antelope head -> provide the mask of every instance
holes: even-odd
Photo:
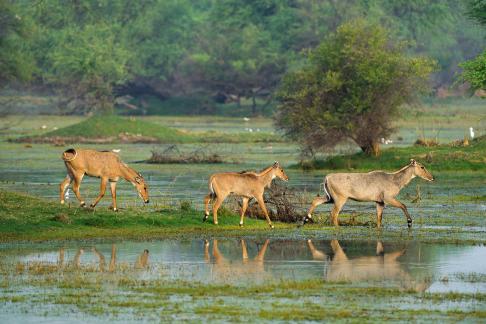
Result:
[[[133,184],[136,188],[139,195],[145,203],[149,203],[149,200],[148,187],[145,181],[140,173],[138,173],[133,179]]]
[[[413,159],[410,160],[410,165],[413,169],[413,172],[415,176],[418,176],[423,179],[429,181],[434,181],[434,177],[433,176],[422,164],[418,162]]]
[[[273,166],[274,172],[274,176],[275,176],[285,181],[288,181],[289,178],[288,177],[285,173],[281,166],[280,166],[279,162],[276,161]]]

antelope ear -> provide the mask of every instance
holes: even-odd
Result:
[[[410,162],[410,164],[415,166],[417,163],[414,159],[411,159]]]
[[[273,165],[274,168],[277,168],[279,166],[279,162],[277,161],[275,161]]]

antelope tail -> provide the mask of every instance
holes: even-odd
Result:
[[[71,148],[63,152],[62,159],[67,162],[70,161],[74,160],[77,156],[77,151],[75,149]]]
[[[331,195],[330,196],[327,180],[326,178],[325,181],[323,184],[323,189],[326,195],[327,201],[327,203],[331,203],[334,202],[334,201]]]
[[[211,178],[209,182],[209,189],[210,193],[209,194],[212,199],[216,198],[216,196],[217,196],[213,186],[213,180],[215,179]]]

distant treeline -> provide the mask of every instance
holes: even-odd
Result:
[[[347,21],[362,18],[385,27],[399,40],[410,40],[410,52],[437,59],[440,68],[433,80],[435,87],[453,84],[460,62],[473,58],[485,48],[484,30],[467,18],[464,1],[450,0],[167,0],[60,0],[16,1],[0,0],[0,87],[21,85],[59,93],[63,101],[58,104],[70,112],[84,112],[96,109],[111,109],[117,97],[128,95],[139,98],[148,95],[164,100],[173,97],[204,96],[215,102],[233,102],[238,106],[243,99],[256,111],[256,106],[268,104],[283,74],[302,65],[306,51],[317,46],[325,36]]]

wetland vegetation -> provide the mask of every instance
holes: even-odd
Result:
[[[485,322],[486,314],[486,115],[484,99],[486,83],[484,36],[486,2],[481,0],[399,1],[368,0],[316,1],[157,0],[140,2],[121,0],[75,1],[0,1],[0,285],[0,322],[130,322],[141,321],[282,322],[307,321],[352,322]],[[341,227],[330,226],[328,205],[319,206],[313,217],[316,223],[297,227],[316,194],[321,194],[323,177],[332,172],[362,172],[378,169],[394,172],[413,159],[424,164],[437,180],[431,183],[415,178],[397,197],[406,204],[414,222],[410,230],[400,209],[385,208],[382,229],[376,228],[375,203],[348,202],[340,216]],[[150,204],[143,205],[130,183],[122,180],[117,187],[118,212],[110,211],[108,196],[94,208],[82,208],[70,189],[64,194],[65,205],[59,203],[59,183],[67,176],[61,153],[70,147],[115,151],[148,182]],[[276,229],[270,230],[254,200],[250,202],[244,227],[238,227],[241,200],[230,198],[219,211],[219,226],[203,221],[203,197],[208,193],[208,178],[216,172],[260,170],[271,165],[278,160],[290,180],[284,184],[276,179],[263,197]],[[80,190],[88,205],[99,195],[100,179],[86,177]],[[140,175],[126,178],[141,185]],[[96,174],[107,179],[108,171]]]

